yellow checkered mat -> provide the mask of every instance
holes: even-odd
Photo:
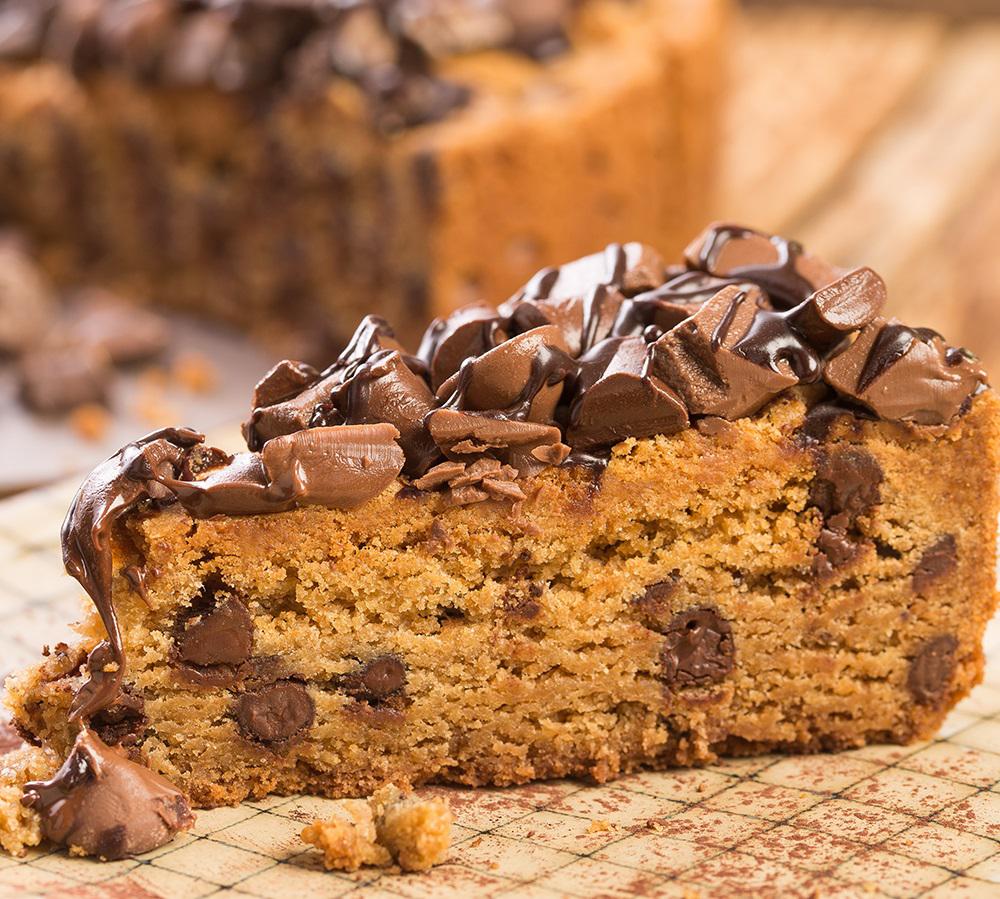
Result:
[[[948,719],[937,741],[905,747],[879,746],[833,755],[737,759],[703,769],[631,776],[601,787],[563,781],[506,790],[430,789],[422,792],[448,795],[455,813],[454,845],[447,863],[424,875],[401,875],[372,870],[353,875],[324,872],[319,854],[300,841],[303,824],[330,814],[328,799],[279,797],[199,813],[195,828],[164,847],[137,859],[108,863],[68,858],[64,851],[36,850],[19,860],[0,856],[0,896],[132,899],[200,897],[228,893],[262,897],[487,897],[734,897],[1000,897],[1000,652],[995,653],[985,682]],[[72,492],[61,486],[0,503],[0,607],[11,624],[0,636],[4,664],[14,668],[37,657],[39,645],[68,637],[81,591],[62,571],[57,542],[58,526]]]

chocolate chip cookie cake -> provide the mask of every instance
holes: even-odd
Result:
[[[478,296],[503,297],[547,261],[576,256],[623,233],[677,249],[704,220],[713,166],[727,0],[84,0],[0,0],[0,217],[28,230],[48,271],[64,284],[96,283],[262,329],[277,319],[327,329],[342,346],[359,317],[374,309],[391,318],[402,333],[417,334],[430,318]]]
[[[872,269],[839,270],[785,239],[718,224],[690,244],[680,265],[669,264],[649,246],[630,242],[538,273],[501,306],[470,305],[432,323],[418,349],[401,345],[384,319],[368,316],[338,359],[324,371],[286,360],[259,381],[244,428],[249,451],[233,455],[206,446],[199,432],[179,427],[148,434],[98,466],[80,488],[63,529],[65,562],[94,602],[75,645],[57,645],[36,667],[8,681],[9,702],[20,732],[60,760],[88,739],[144,765],[203,807],[292,790],[355,797],[388,783],[510,784],[566,775],[605,781],[642,766],[696,765],[724,756],[770,751],[811,752],[927,738],[982,674],[981,637],[994,608],[998,453],[997,400],[974,356],[930,331],[884,317],[885,285]],[[34,786],[32,808],[46,821],[45,792]]]

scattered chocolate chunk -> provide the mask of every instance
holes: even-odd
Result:
[[[253,650],[254,624],[246,603],[238,597],[221,589],[207,589],[178,619],[174,637],[177,656],[183,662],[199,666],[238,665],[250,660]]]
[[[137,742],[140,734],[146,724],[145,705],[143,697],[125,688],[114,703],[95,714],[90,721],[90,726],[100,739],[109,746],[132,745]]]
[[[956,666],[955,654],[958,648],[958,640],[952,635],[940,635],[922,644],[911,661],[907,677],[907,687],[916,702],[937,708],[946,697]]]
[[[815,257],[809,256],[797,242],[736,225],[716,223],[711,225],[685,249],[685,258],[689,267],[719,277],[744,279],[759,285],[777,305],[786,308],[801,302],[812,293],[833,281],[839,276],[838,272]]]
[[[235,713],[238,726],[245,737],[262,743],[276,746],[287,742],[300,735],[312,725],[315,713],[313,700],[303,684],[292,680],[284,680],[254,692],[243,693],[235,702]]]
[[[112,373],[109,357],[103,350],[81,346],[70,349],[63,347],[50,347],[31,350],[21,357],[18,364],[21,397],[27,407],[42,414],[58,414],[89,403],[102,404],[106,401]]]
[[[732,419],[752,414],[781,392],[799,383],[803,373],[811,373],[818,364],[813,352],[795,337],[763,359],[750,349],[771,349],[767,341],[743,343],[745,338],[753,338],[756,325],[767,312],[766,298],[759,289],[728,286],[718,293],[689,318],[657,340],[654,346],[653,367],[654,373],[679,394],[690,413]]]
[[[474,304],[458,309],[447,317],[437,319],[430,325],[425,333],[417,355],[427,365],[430,375],[430,387],[435,391],[449,378],[457,372],[465,359],[480,356],[506,340],[508,335],[503,329],[502,320],[494,307],[483,304]]]
[[[545,423],[552,420],[566,377],[576,371],[562,333],[556,326],[545,325],[515,336],[479,357],[467,360],[459,372],[438,387],[437,394],[447,408],[468,411],[508,410],[511,418]]]
[[[580,373],[576,385],[576,396],[570,410],[567,440],[570,445],[584,449],[611,445],[629,437],[640,438],[659,434],[668,435],[684,429],[688,424],[687,411],[680,397],[652,372],[652,347],[641,337],[625,337],[606,340],[580,360]]]
[[[884,476],[877,459],[868,451],[860,447],[846,446],[817,454],[816,474],[810,487],[809,503],[819,509],[827,522],[833,522],[843,530],[882,502],[880,487]]]
[[[354,698],[372,704],[376,704],[404,691],[407,679],[406,665],[397,655],[387,654],[375,658],[365,663],[355,672],[343,676],[337,680],[337,688]]]
[[[958,566],[958,552],[956,538],[951,534],[945,534],[940,537],[925,550],[912,574],[912,584],[914,592],[918,594],[923,594],[943,579],[955,572]]]
[[[733,669],[736,661],[731,624],[711,608],[694,608],[676,614],[668,624],[660,656],[661,668],[660,679],[667,685],[680,687],[691,686],[701,686],[722,681]]]
[[[26,783],[22,803],[40,815],[43,835],[53,842],[107,859],[118,859],[148,852],[169,842],[177,832],[190,828],[195,821],[185,797],[160,775],[127,759],[122,753],[108,747],[93,731],[82,728],[67,759],[51,780]]]
[[[927,329],[907,327],[894,320],[875,319],[862,330],[855,341],[827,361],[824,377],[828,384],[843,395],[867,407],[884,419],[911,422],[922,425],[944,425],[966,409],[971,397],[987,384],[987,376],[973,355],[960,348],[949,348],[938,334]]]
[[[269,480],[281,493],[302,503],[323,505],[344,509],[356,507],[384,490],[399,474],[406,459],[396,440],[400,434],[391,424],[374,424],[315,428],[275,438],[266,443],[261,454],[261,460]]]
[[[285,360],[275,365],[255,386],[252,398],[253,409],[275,405],[295,397],[318,380],[320,374],[311,366],[298,361]]]

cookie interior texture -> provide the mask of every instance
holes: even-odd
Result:
[[[568,774],[603,781],[642,766],[686,765],[760,751],[815,751],[928,737],[982,674],[981,637],[994,605],[998,404],[974,358],[937,335],[883,319],[884,286],[873,272],[835,270],[788,241],[732,226],[713,226],[690,247],[683,266],[669,266],[650,248],[630,243],[540,274],[499,309],[479,305],[433,325],[416,353],[400,348],[385,323],[369,318],[339,360],[323,373],[292,361],[276,367],[258,386],[245,432],[254,451],[234,457],[205,448],[196,432],[173,428],[130,445],[90,475],[63,530],[68,563],[97,603],[78,645],[61,647],[11,684],[11,703],[22,729],[65,754],[82,720],[208,807],[274,791],[358,796],[390,781],[507,784]]]

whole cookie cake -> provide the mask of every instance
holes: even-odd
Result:
[[[576,256],[623,233],[677,248],[704,219],[714,165],[727,0],[68,0],[0,0],[0,223],[16,223],[33,238],[47,270],[65,285],[92,282],[264,330],[276,320],[324,330],[341,346],[362,314],[377,308],[408,335],[475,295],[504,296],[549,260]]]
[[[22,841],[82,832],[94,852],[97,830],[84,809],[109,807],[72,798],[107,781],[89,775],[107,754],[144,772],[122,775],[137,809],[159,808],[156,827],[121,822],[121,846],[147,846],[186,824],[187,805],[213,806],[280,791],[355,797],[389,783],[511,784],[564,775],[604,781],[643,766],[697,765],[725,756],[771,751],[811,752],[927,738],[982,675],[982,634],[995,606],[998,446],[997,400],[974,356],[933,332],[884,317],[885,285],[871,269],[839,270],[787,240],[731,225],[715,225],[688,246],[682,265],[667,264],[652,247],[629,242],[539,273],[500,307],[473,304],[431,324],[416,352],[399,344],[384,319],[368,316],[340,357],[323,372],[291,360],[278,365],[258,383],[244,430],[249,450],[235,455],[208,447],[191,428],[162,429],[124,447],[85,479],[62,530],[66,565],[94,601],[77,644],[54,646],[38,666],[8,681],[8,700],[21,733],[66,765],[48,781],[33,769],[17,819]]]

